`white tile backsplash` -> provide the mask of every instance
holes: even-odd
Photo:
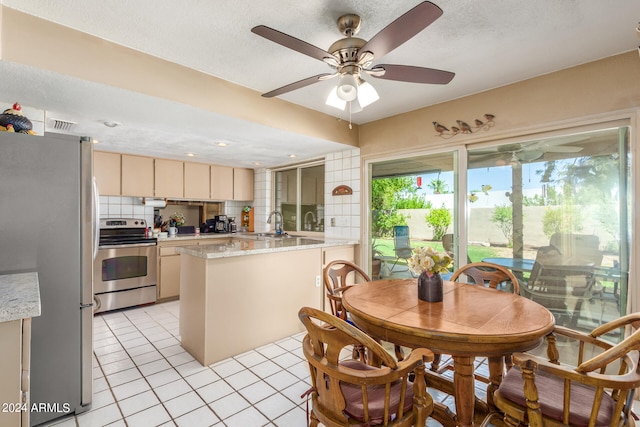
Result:
[[[325,237],[337,238],[360,239],[360,192],[361,188],[360,179],[360,149],[354,149],[330,154],[325,157]],[[332,196],[332,190],[339,185],[346,185],[352,188],[353,195]],[[331,226],[333,217],[335,226]]]
[[[154,208],[151,206],[142,205],[142,198],[134,197],[104,196],[100,196],[100,218],[113,218],[126,217],[141,218],[145,220],[149,226],[153,226],[154,220]]]

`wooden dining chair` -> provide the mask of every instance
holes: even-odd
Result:
[[[505,267],[496,264],[484,262],[476,262],[464,265],[454,272],[450,280],[455,282],[460,280],[463,275],[466,277],[465,283],[472,283],[496,289],[500,288],[506,290],[510,285],[510,289],[514,294],[519,294],[520,290],[519,285],[519,281],[511,271]]]
[[[379,344],[363,332],[338,317],[316,309],[304,307],[297,314],[309,333],[303,339],[302,348],[309,365],[312,387],[310,391],[312,406],[310,417],[310,427],[316,427],[320,423],[328,427],[348,426],[425,426],[427,419],[433,410],[433,400],[426,388],[424,362],[432,360],[433,354],[429,349],[415,348],[404,361],[398,362]],[[355,341],[365,347],[382,364],[379,368],[357,360],[339,360],[342,350]]]
[[[354,263],[346,260],[335,260],[328,263],[323,270],[323,279],[326,290],[326,294],[332,314],[352,324],[349,318],[347,311],[342,307],[342,294],[350,287],[358,283],[370,282],[371,280],[367,273]],[[404,356],[403,350],[399,345],[394,345],[394,350],[398,360],[402,360]],[[354,346],[354,358],[357,351],[360,355],[360,358],[366,358],[362,348]]]
[[[323,270],[323,280],[325,287],[327,296],[332,314],[341,318],[346,321],[348,320],[346,311],[342,308],[342,293],[354,284],[366,282],[370,282],[371,280],[368,274],[353,262],[342,260],[335,260],[328,263]]]
[[[520,294],[519,281],[511,271],[505,267],[496,264],[485,262],[476,262],[467,264],[461,267],[452,274],[450,281],[457,282],[470,283],[495,289],[513,292],[515,294]],[[431,370],[440,373],[452,368],[451,362],[440,367],[441,355],[435,353],[434,360],[431,366]],[[490,383],[489,378],[483,375],[475,374],[475,378],[488,384]],[[504,361],[506,368],[509,369],[512,365],[511,356],[505,356]]]
[[[603,334],[640,322],[640,313],[634,313],[605,324],[587,334],[557,325],[547,339],[547,358],[528,353],[514,353],[514,367],[507,373],[498,389],[494,392],[493,401],[501,413],[490,414],[481,425],[486,426],[496,417],[503,417],[505,426],[529,425],[534,426],[635,426],[631,411],[634,389],[640,386],[640,374],[638,370],[638,351],[640,347],[640,329],[616,345],[602,338]]]

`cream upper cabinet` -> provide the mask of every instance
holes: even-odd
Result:
[[[94,173],[100,194],[116,196],[121,195],[121,155],[117,153],[94,151]]]
[[[155,159],[155,197],[178,198],[184,198],[184,163],[181,161],[162,159]]]
[[[250,201],[254,199],[254,169],[234,168],[233,171],[233,200],[244,201]]]
[[[210,198],[210,165],[202,163],[184,162],[184,197],[190,199],[206,200]]]
[[[121,184],[122,190],[121,194],[124,196],[149,197],[154,196],[154,159],[150,157],[146,157],[122,154],[122,180]]]
[[[230,167],[211,165],[210,170],[210,183],[211,199],[216,200],[234,200],[234,168]]]

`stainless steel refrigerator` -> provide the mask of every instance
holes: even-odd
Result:
[[[30,412],[31,426],[65,415],[65,411],[79,413],[89,408],[92,396],[92,304],[93,300],[92,273],[98,216],[97,191],[92,176],[92,144],[89,138],[55,134],[39,136],[0,132],[0,274],[33,271],[38,272],[41,300],[41,315],[32,320],[30,395],[31,406],[36,403],[43,411]]]

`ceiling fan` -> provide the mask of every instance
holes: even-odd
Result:
[[[373,86],[363,80],[362,75],[366,74],[376,78],[406,82],[436,84],[448,84],[456,73],[435,69],[406,65],[382,64],[372,65],[373,61],[379,59],[416,35],[442,15],[443,11],[437,5],[425,0],[398,18],[379,32],[368,41],[355,37],[360,28],[361,20],[357,14],[347,14],[338,18],[337,25],[340,32],[347,37],[337,41],[325,50],[269,27],[262,25],[252,28],[252,32],[276,43],[326,63],[333,69],[333,73],[325,73],[306,78],[263,94],[264,97],[273,97],[339,76],[340,81],[327,98],[327,104],[344,110],[346,103],[350,103],[351,111],[356,112],[380,98]]]
[[[496,154],[503,154],[502,158],[497,162],[514,164],[523,162],[526,163],[540,159],[546,153],[578,153],[585,147],[568,145],[560,145],[556,143],[551,143],[551,140],[541,140],[539,141],[531,142],[524,144],[521,143],[507,144],[480,150],[469,150],[470,156],[477,156],[475,160],[480,161],[487,159],[496,158]],[[584,140],[589,138],[581,135],[573,136],[562,138],[562,143],[570,143]]]

